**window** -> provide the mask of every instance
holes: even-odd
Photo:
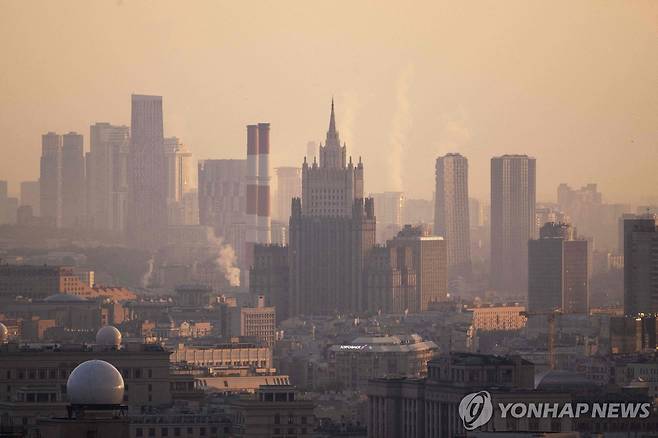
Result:
[[[148,436],[151,437],[155,437],[155,428],[149,428],[148,431]]]
[[[163,437],[167,437],[169,436],[169,432],[168,427],[167,429],[166,427],[161,429],[161,436]]]
[[[181,436],[181,429],[179,427],[175,427],[174,430],[174,436],[177,437]]]
[[[275,414],[274,419],[274,424],[281,424],[280,414],[276,413],[278,414]]]
[[[143,437],[143,429],[141,428],[136,428],[136,437]]]

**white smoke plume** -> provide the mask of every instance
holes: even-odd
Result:
[[[231,286],[236,287],[240,286],[240,269],[235,264],[237,259],[234,250],[230,244],[224,243],[223,239],[213,236],[209,236],[209,240],[211,244],[215,249],[217,251],[215,255],[215,262],[217,266]]]
[[[154,264],[155,260],[153,255],[152,254],[148,261],[147,270],[143,275],[141,279],[141,286],[144,288],[148,288],[151,283],[152,278],[154,269]]]
[[[401,70],[396,83],[395,108],[391,125],[389,161],[390,175],[390,179],[393,184],[392,190],[397,191],[402,191],[402,172],[403,150],[404,144],[408,139],[408,135],[412,125],[411,108],[409,97],[409,91],[414,73],[414,68],[413,64],[408,64],[405,68]]]

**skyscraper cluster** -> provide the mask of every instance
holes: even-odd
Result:
[[[162,96],[133,95],[131,99],[131,127],[99,122],[90,126],[89,150],[85,155],[83,135],[72,132],[62,135],[52,132],[43,135],[39,182],[26,181],[21,184],[21,206],[31,206],[33,216],[40,216],[43,223],[62,228],[78,227],[107,232],[123,237],[132,245],[149,250],[162,246],[167,224],[198,224],[197,202],[191,166],[191,152],[178,138],[164,138]]]

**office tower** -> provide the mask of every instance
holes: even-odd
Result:
[[[536,163],[534,158],[523,155],[506,155],[492,158],[491,163],[491,280],[493,289],[502,294],[527,295],[528,240],[533,238],[535,233],[535,217]]]
[[[62,172],[62,137],[50,131],[49,133],[42,135],[42,153],[40,163],[40,204],[41,216],[49,221],[58,228],[61,224],[61,194]]]
[[[292,198],[296,198],[301,196],[301,168],[297,167],[278,167],[276,170],[277,179],[276,206],[276,216],[277,220],[287,223],[290,217],[291,205]]]
[[[540,230],[540,238],[528,241],[528,308],[529,312],[544,313],[560,310],[564,313],[582,313],[587,314],[589,310],[588,240],[577,239],[575,231],[570,225],[562,223],[548,222]]]
[[[654,215],[650,215],[624,220],[624,313],[629,316],[635,316],[641,313],[648,314],[658,313],[658,231],[656,227],[656,220]]]
[[[360,311],[366,308],[364,289],[364,271],[366,257],[375,243],[375,222],[373,199],[363,199],[364,186],[362,161],[355,165],[346,156],[346,146],[341,144],[336,125],[333,101],[325,145],[320,145],[319,160],[310,164],[305,159],[302,168],[302,198],[293,199],[289,230],[290,296],[291,315],[328,314]]]
[[[198,163],[198,198],[199,224],[213,227],[216,236],[232,246],[241,265],[244,266],[245,229],[245,213],[247,182],[247,160],[233,159],[224,160],[203,160]]]
[[[23,206],[28,205],[32,207],[32,211],[33,215],[38,216],[40,215],[40,202],[39,185],[39,181],[23,181],[20,185],[20,205]]]
[[[164,142],[166,165],[166,191],[168,215],[168,223],[171,225],[184,225],[185,219],[185,214],[183,200],[183,196],[192,189],[192,174],[191,170],[192,160],[192,155],[188,148],[176,137],[164,138]]]
[[[263,295],[267,305],[275,307],[277,316],[280,322],[288,319],[291,315],[289,303],[289,296],[290,284],[289,277],[290,273],[288,257],[288,248],[280,245],[255,245],[254,250],[254,261],[249,272],[249,286],[252,296]]]
[[[161,246],[166,239],[167,212],[166,197],[166,164],[163,143],[163,120],[162,97],[158,96],[132,95],[131,126],[131,137],[129,157],[129,183],[127,229],[129,242],[137,247],[147,249],[156,249]]]
[[[88,192],[87,201],[87,213],[89,225],[95,229],[112,231],[118,233],[124,233],[126,229],[128,194],[128,159],[130,147],[130,129],[126,126],[118,126],[107,123],[96,123],[90,127],[90,149],[87,162],[87,188]]]
[[[164,143],[166,162],[167,190],[167,200],[173,202],[179,202],[182,198],[183,194],[191,190],[193,185],[192,180],[191,159],[192,155],[188,147],[175,137],[164,138]]]
[[[70,132],[62,136],[61,185],[61,214],[62,226],[68,228],[84,224],[85,208],[85,166],[84,157],[83,136],[74,132]]]
[[[437,158],[435,170],[436,181],[434,227],[434,234],[445,237],[447,245],[448,270],[450,278],[463,277],[469,277],[471,270],[470,247],[470,227],[468,185],[468,160],[460,154],[451,153]]]
[[[428,230],[421,226],[414,227],[407,225],[392,239],[387,241],[386,245],[373,248],[367,259],[366,276],[367,300],[368,311],[375,313],[381,311],[385,313],[414,313],[427,310],[431,303],[445,300],[447,295],[447,252],[446,242],[442,237],[430,235]]]

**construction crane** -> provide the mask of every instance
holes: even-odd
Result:
[[[556,367],[557,363],[555,351],[555,343],[556,339],[555,326],[555,320],[557,315],[561,315],[562,311],[558,309],[553,311],[535,312],[523,311],[519,314],[527,318],[530,316],[547,316],[548,326],[548,343],[547,347],[549,363],[549,368],[553,371]]]

